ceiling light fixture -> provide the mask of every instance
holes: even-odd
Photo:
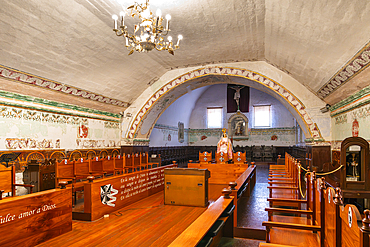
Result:
[[[154,48],[159,51],[166,50],[171,54],[174,55],[174,51],[179,48],[179,44],[183,37],[182,35],[178,35],[178,39],[175,45],[172,41],[172,37],[168,35],[166,42],[163,37],[167,35],[170,30],[170,23],[171,17],[168,13],[165,17],[166,21],[166,27],[162,26],[164,20],[160,9],[157,9],[155,17],[149,7],[149,0],[146,0],[145,3],[140,4],[136,2],[127,8],[127,11],[120,11],[120,25],[118,28],[118,15],[113,15],[112,17],[114,21],[114,28],[113,30],[117,36],[124,36],[126,43],[125,47],[130,51],[128,55],[131,55],[135,50],[138,52],[148,52],[154,49]],[[141,22],[135,25],[134,26],[133,34],[129,34],[127,26],[124,25],[124,18],[126,14],[133,18],[136,16],[140,18]]]

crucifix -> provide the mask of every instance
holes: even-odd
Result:
[[[236,101],[237,105],[237,109],[238,111],[240,110],[239,107],[240,94],[240,90],[244,88],[244,86],[235,86],[233,87],[229,87],[234,90],[235,90],[234,99]]]

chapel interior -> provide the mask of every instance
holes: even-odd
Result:
[[[370,247],[370,78],[370,1],[214,0],[11,0],[1,2],[0,13],[0,239],[0,246],[232,246],[287,247],[291,246]]]

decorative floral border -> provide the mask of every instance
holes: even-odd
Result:
[[[144,105],[136,116],[135,120],[132,123],[130,129],[127,134],[127,138],[135,138],[138,127],[143,118],[154,104],[160,98],[173,88],[184,83],[189,80],[209,75],[226,75],[242,77],[259,83],[269,88],[282,97],[294,108],[301,117],[311,135],[315,139],[322,139],[319,129],[310,117],[305,109],[305,106],[289,91],[278,83],[273,80],[253,71],[242,69],[226,67],[208,67],[195,70],[180,76],[169,82],[154,93]]]
[[[49,113],[35,110],[36,111],[26,109],[9,107],[7,106],[0,106],[0,117],[17,119],[30,120],[34,121],[51,123],[64,124],[79,125],[84,124],[84,125],[88,124],[88,118],[79,117],[60,114]],[[104,121],[104,127],[107,128],[119,129],[121,123],[112,121]]]
[[[70,86],[57,82],[43,78],[23,72],[7,67],[0,65],[0,77],[10,80],[20,82],[39,87],[45,88],[67,94],[103,103],[124,107],[128,107],[129,103],[110,98],[100,95],[84,90],[79,89],[75,87]]]
[[[322,98],[326,97],[333,92],[342,85],[346,83],[351,79],[370,65],[370,43],[369,43],[362,49],[345,65],[323,86],[317,91],[318,96]]]

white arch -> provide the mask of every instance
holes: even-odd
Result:
[[[164,107],[160,113],[160,114],[156,113],[156,118],[147,118],[163,97],[173,94],[175,97],[170,98],[171,103],[180,96],[175,94],[177,87],[189,85],[194,80],[209,76],[226,76],[242,78],[249,80],[253,85],[248,85],[266,92],[278,99],[290,110],[300,124],[306,135],[306,138],[310,138],[314,140],[321,140],[323,139],[317,126],[309,115],[303,103],[291,92],[277,82],[261,74],[254,71],[240,68],[235,68],[223,66],[215,66],[196,69],[181,75],[170,81],[154,92],[148,99],[138,112],[132,122],[127,132],[126,138],[132,139],[137,137],[142,138],[149,138],[152,128],[152,126],[144,136],[139,134],[144,121],[150,121],[149,125],[153,126],[158,118],[165,109]],[[207,85],[223,83],[219,81],[214,82],[210,81]]]

